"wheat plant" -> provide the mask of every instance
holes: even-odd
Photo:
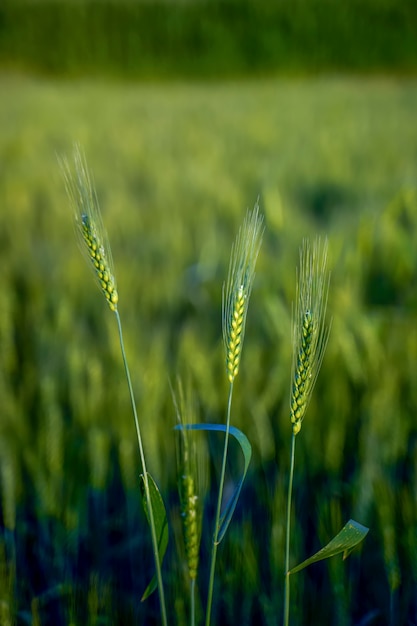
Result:
[[[251,292],[255,275],[255,267],[263,236],[263,217],[260,213],[258,202],[253,210],[248,212],[235,240],[231,253],[227,282],[223,286],[222,309],[222,328],[226,359],[226,372],[229,384],[224,445],[212,544],[211,560],[206,615],[206,626],[210,626],[216,563],[218,545],[221,539],[221,513],[230,431],[233,387],[236,376],[238,375],[245,332],[246,320]]]
[[[195,423],[192,395],[188,387],[185,394],[179,382],[177,396],[173,394],[177,418],[179,471],[179,486],[186,566],[189,584],[190,626],[196,626],[196,583],[198,575],[202,520],[202,487],[199,480],[199,460],[194,447],[194,430],[224,432],[223,450],[212,539],[205,620],[205,626],[210,626],[211,618],[218,547],[225,535],[233,514],[250,461],[252,452],[250,443],[245,435],[230,423],[234,385],[240,369],[249,303],[255,276],[255,268],[263,237],[263,218],[257,201],[253,210],[248,211],[232,247],[227,278],[222,290],[222,330],[228,391],[225,424]],[[329,335],[330,326],[326,321],[326,314],[330,275],[327,269],[327,239],[323,243],[318,237],[312,245],[307,239],[302,243],[296,284],[296,302],[293,314],[292,340],[293,346],[292,377],[290,397],[290,418],[292,429],[290,467],[287,502],[285,553],[284,626],[289,624],[290,600],[290,575],[317,561],[342,552],[348,553],[366,534],[368,530],[351,519],[335,538],[316,554],[290,570],[291,514],[296,438],[300,432],[322,362]],[[75,217],[76,229],[81,246],[109,308],[116,318],[122,356],[136,430],[142,473],[142,500],[150,529],[156,573],[143,595],[143,599],[158,588],[162,626],[168,624],[161,567],[162,559],[168,543],[167,519],[164,504],[154,480],[147,470],[141,430],[125,350],[119,308],[119,297],[110,246],[103,223],[93,183],[80,147],[75,146],[72,167],[65,158],[61,163],[67,190]],[[224,489],[230,435],[238,441],[244,458],[244,469],[234,494],[223,504]],[[98,481],[104,475],[98,463]]]
[[[77,233],[82,251],[91,263],[96,281],[103,293],[110,309],[115,315],[117,322],[121,350],[135,424],[142,471],[142,477],[145,495],[147,517],[149,521],[156,572],[162,622],[163,626],[167,626],[167,617],[159,551],[159,539],[156,528],[150,488],[150,475],[148,474],[143,443],[130,374],[124,345],[121,320],[118,309],[119,300],[110,245],[103,223],[97,197],[92,179],[87,166],[86,160],[79,146],[75,145],[73,155],[73,168],[66,159],[61,159],[61,166],[64,176],[65,184],[75,219]]]
[[[290,596],[290,569],[289,562],[291,527],[291,509],[295,456],[295,446],[296,438],[300,431],[321,365],[328,339],[330,327],[325,321],[330,275],[327,269],[327,257],[328,245],[326,239],[323,243],[317,238],[312,247],[308,240],[304,240],[300,252],[299,267],[297,273],[297,283],[296,303],[294,311],[292,336],[293,344],[292,383],[290,398],[290,415],[292,426],[290,467],[287,506],[285,565],[284,625],[288,626],[289,622]]]
[[[206,487],[207,469],[206,463],[207,455],[200,436],[197,443],[196,433],[191,430],[196,423],[196,401],[189,383],[184,391],[183,385],[179,379],[177,393],[172,392],[177,421],[178,439],[177,437],[178,483],[182,521],[185,557],[185,562],[189,584],[190,600],[190,626],[196,626],[196,585],[198,573],[203,511],[203,495]]]

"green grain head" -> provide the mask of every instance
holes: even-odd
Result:
[[[292,383],[290,403],[290,412],[294,435],[298,435],[319,372],[328,338],[329,328],[325,322],[330,274],[326,269],[327,259],[327,241],[322,244],[318,238],[312,248],[307,240],[304,241],[300,250],[300,263],[297,275],[297,297],[293,322],[293,352]]]
[[[201,536],[200,531],[199,508],[198,496],[196,493],[196,487],[193,476],[189,473],[185,473],[181,475],[181,484],[180,488],[181,498],[181,512],[183,524],[186,555],[189,575],[191,580],[195,580],[197,576],[199,558],[200,540]]]
[[[185,559],[190,579],[194,581],[197,577],[201,537],[202,509],[202,496],[205,486],[207,471],[206,463],[207,459],[206,452],[202,445],[197,446],[197,441],[202,443],[202,438],[194,431],[186,428],[195,422],[195,404],[189,385],[185,392],[179,380],[177,395],[173,394],[178,426],[178,442],[177,453],[179,476],[178,482],[185,552]]]
[[[222,310],[222,322],[223,336],[226,354],[226,370],[229,382],[233,382],[238,373],[245,331],[247,311],[255,273],[255,266],[262,239],[263,229],[263,217],[259,212],[259,207],[257,202],[254,209],[247,213],[243,224],[240,229],[232,249],[227,280],[223,287]]]
[[[87,166],[85,158],[77,145],[73,153],[74,167],[73,169],[65,159],[61,164],[64,175],[66,187],[74,213],[77,231],[81,247],[92,265],[96,281],[103,292],[112,311],[117,311],[118,295],[113,266],[111,251],[107,235],[102,220],[97,197]]]

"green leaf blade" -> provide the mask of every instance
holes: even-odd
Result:
[[[229,432],[236,440],[239,444],[244,458],[244,467],[234,492],[225,505],[221,516],[218,537],[218,543],[220,543],[224,537],[230,523],[239,498],[251,459],[252,455],[252,448],[248,439],[244,433],[234,426],[230,426]],[[177,425],[174,429],[183,429],[205,431],[211,431],[226,432],[226,426],[222,424],[188,424],[186,425]]]
[[[147,474],[150,498],[158,545],[159,562],[162,563],[168,544],[169,537],[167,516],[165,506],[159,490],[154,480],[148,472]],[[141,475],[141,482],[140,486],[141,490],[142,504],[148,523],[150,523],[150,519],[146,494],[144,475]],[[141,598],[142,602],[148,598],[157,588],[157,579],[155,573],[151,580]]]
[[[354,547],[364,539],[369,531],[369,528],[366,527],[352,519],[350,519],[337,535],[324,547],[311,557],[307,559],[300,564],[290,570],[289,573],[292,574],[302,570],[311,564],[342,553],[343,553],[343,560],[350,554]]]

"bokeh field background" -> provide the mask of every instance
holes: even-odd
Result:
[[[281,64],[246,66],[239,54],[221,54],[217,46],[199,67],[199,47],[188,41],[189,54],[175,58],[175,46],[156,55],[160,21],[150,20],[147,64],[135,63],[132,43],[128,76],[119,62],[105,65],[101,46],[90,52],[82,31],[54,33],[62,49],[40,35],[53,31],[45,16],[56,16],[60,3],[6,2],[0,10],[0,400],[0,625],[72,625],[159,624],[157,596],[139,603],[153,570],[150,538],[139,495],[139,457],[115,322],[79,250],[57,156],[70,156],[74,140],[82,145],[92,172],[114,256],[125,339],[151,473],[161,488],[169,512],[170,546],[164,565],[171,624],[188,624],[186,580],[182,567],[176,463],[175,416],[170,387],[178,375],[191,382],[198,401],[197,420],[224,423],[228,391],[221,334],[221,294],[232,243],[248,207],[259,201],[266,227],[249,312],[240,374],[236,382],[232,423],[246,433],[253,446],[253,459],[233,521],[219,551],[213,624],[269,626],[282,623],[285,511],[290,439],[291,318],[299,247],[304,237],[328,236],[332,274],[328,308],[333,327],[320,376],[298,441],[294,493],[292,563],[299,562],[324,545],[350,517],[371,528],[366,540],[344,563],[339,556],[292,576],[292,624],[417,625],[417,87],[415,51],[409,42],[412,3],[381,3],[389,17],[373,36],[389,43],[366,62],[366,37],[362,43],[361,66],[324,53],[317,32],[320,19],[303,21],[303,3],[297,2],[297,28],[281,27],[292,42]],[[201,617],[204,613],[213,513],[221,452],[221,435],[209,435],[208,480],[199,581]],[[209,21],[210,5],[217,7],[215,24],[238,8],[235,2],[175,4],[170,9],[180,34],[193,23],[177,16],[186,6],[201,10],[198,28],[221,43],[229,39]],[[70,40],[83,41],[92,58],[85,66],[67,52]],[[243,459],[231,443],[229,487],[238,479]],[[105,54],[118,59],[124,38],[121,30]],[[309,55],[297,33],[312,32]],[[146,3],[150,10],[169,13],[166,3]],[[403,33],[393,48],[390,23]],[[362,15],[382,14],[368,1]],[[372,22],[364,20],[358,32],[372,33]],[[345,26],[355,46],[354,21]],[[245,27],[249,33],[253,16],[247,8]],[[268,46],[280,43],[278,27]],[[195,53],[192,71],[183,63]],[[398,18],[398,5],[404,7],[403,23]]]

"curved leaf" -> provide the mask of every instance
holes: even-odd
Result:
[[[159,560],[161,565],[168,545],[168,522],[165,507],[159,490],[151,475],[147,473],[150,497],[158,545],[158,550]],[[141,473],[141,484],[140,484],[143,508],[149,524],[149,513],[146,495],[144,477]],[[157,587],[157,581],[155,573],[142,596],[141,601],[143,601],[150,596]]]
[[[347,558],[347,557],[356,545],[363,540],[369,531],[369,529],[354,520],[350,519],[337,535],[324,547],[314,555],[292,569],[290,570],[290,574],[300,571],[311,564],[336,555],[343,552],[343,559]]]
[[[244,468],[240,479],[233,494],[227,502],[220,519],[220,524],[218,536],[218,544],[223,538],[229,525],[235,509],[250,462],[252,454],[252,448],[248,439],[244,433],[234,426],[230,426],[229,433],[239,442],[244,458]],[[213,431],[226,432],[226,426],[221,424],[188,424],[184,425],[178,425],[174,428],[178,430],[185,429],[190,430]]]

